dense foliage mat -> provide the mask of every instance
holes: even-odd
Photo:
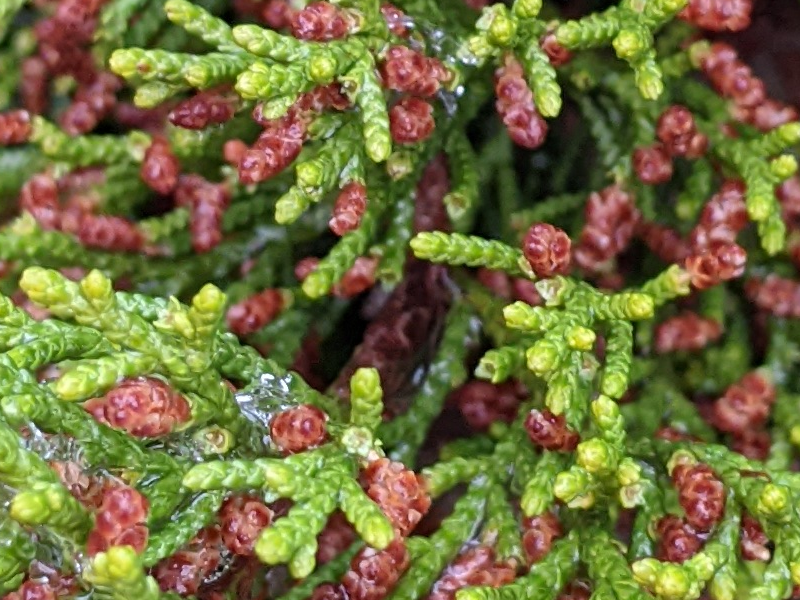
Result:
[[[0,0],[0,596],[5,600],[101,599],[460,600],[719,600],[800,598],[800,180],[797,176],[800,118],[739,56],[736,36],[755,19],[750,0],[626,0],[617,5],[576,1],[378,0]]]

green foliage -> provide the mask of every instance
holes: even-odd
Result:
[[[800,584],[799,361],[796,195],[800,125],[792,108],[759,96],[761,83],[734,56],[720,72],[707,65],[728,51],[701,38],[685,0],[628,0],[566,19],[559,3],[525,0],[473,9],[459,1],[402,0],[394,7],[368,1],[236,3],[213,0],[110,0],[76,18],[93,32],[47,44],[36,24],[60,24],[69,7],[0,0],[0,110],[0,127],[0,595],[15,600],[20,586],[70,581],[57,597],[168,600],[180,597],[301,600],[331,593],[357,600],[420,600],[428,597],[464,600],[556,600],[579,580],[591,588],[591,600],[784,599]],[[113,526],[104,502],[113,486],[141,496],[146,507],[133,542],[98,544],[99,531]],[[677,104],[689,110],[702,149],[695,154],[670,148],[660,117]],[[193,590],[178,588],[163,572],[199,558],[204,535],[221,535]],[[698,547],[673,561],[663,518],[677,519]],[[670,171],[663,181],[649,183],[636,151],[661,151]],[[712,493],[719,493],[719,516],[702,532],[688,523]],[[689,500],[680,469],[699,465],[713,473]],[[536,223],[549,223],[570,248],[527,234]],[[726,179],[743,182],[741,198],[711,199]],[[472,550],[487,551],[481,579],[463,565]],[[339,194],[353,182],[367,191],[346,207]],[[612,185],[631,201],[622,208],[598,192]],[[276,7],[295,17],[283,26],[266,27]],[[735,240],[748,265],[725,263]],[[237,502],[254,502],[259,508],[230,519]],[[429,120],[401,112],[410,97]],[[270,176],[246,177],[259,159]],[[151,386],[145,397],[124,388],[131,383]],[[70,121],[92,109],[94,124]],[[89,90],[108,75],[110,91]],[[177,417],[164,406],[185,402]],[[342,517],[349,529],[335,545]]]

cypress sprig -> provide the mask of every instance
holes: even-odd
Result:
[[[7,514],[0,513],[0,530],[3,541],[3,552],[0,556],[0,593],[8,593],[17,589],[24,579],[26,569],[35,556],[36,547],[30,535],[14,520]]]
[[[9,515],[19,523],[30,526],[46,526],[56,533],[74,539],[79,542],[83,542],[90,526],[90,517],[83,507],[70,494],[61,484],[40,482],[31,484],[25,490],[18,493],[14,498],[9,508]]]
[[[145,575],[139,558],[130,546],[112,546],[108,551],[99,553],[92,558],[89,562],[85,576],[89,582],[106,592],[115,600],[130,597],[130,595],[147,600],[157,600],[161,595],[157,583],[153,577]]]
[[[451,514],[443,521],[442,525],[433,536],[422,545],[422,551],[410,569],[406,572],[390,595],[391,600],[407,600],[417,597],[432,585],[442,568],[456,556],[459,550],[481,520],[485,512],[488,492],[491,484],[484,475],[471,482],[468,490],[457,502]]]
[[[457,225],[468,222],[470,216],[477,207],[479,191],[479,182],[477,156],[468,138],[459,130],[455,130],[448,139],[445,146],[447,153],[449,170],[452,178],[451,189],[443,199],[444,204],[452,221]]]
[[[751,220],[758,224],[758,231],[762,246],[768,254],[773,255],[785,247],[785,226],[780,217],[780,207],[773,188],[777,185],[797,172],[797,161],[792,154],[782,154],[800,141],[800,121],[784,124],[765,134],[746,141],[725,139],[713,133],[714,151],[717,156],[739,174],[747,185],[746,200],[748,215]]]
[[[637,87],[642,96],[650,100],[658,98],[664,91],[663,75],[657,64],[655,51],[653,47],[653,31],[668,21],[685,6],[686,2],[681,0],[667,0],[642,4],[632,3],[623,3],[618,7],[614,6],[601,13],[593,13],[581,19],[563,22],[556,31],[557,40],[568,49],[580,49],[593,48],[611,45],[619,58],[627,62],[634,71]]]
[[[473,267],[483,267],[505,271],[518,276],[533,276],[521,252],[500,242],[487,240],[476,236],[467,236],[460,234],[446,234],[442,232],[432,232],[430,233],[421,233],[411,240],[410,245],[417,258],[428,260],[433,262],[454,265],[465,265]]]
[[[594,600],[782,599],[800,586],[800,476],[793,471],[800,450],[797,248],[797,108],[769,97],[782,65],[761,65],[776,76],[762,82],[730,45],[704,32],[743,29],[753,17],[746,1],[713,12],[686,0],[625,0],[593,10],[530,0],[471,7],[458,0],[406,0],[402,3],[169,0],[40,3],[0,2],[0,423],[0,597],[81,595],[117,599],[349,597],[353,600],[540,600],[589,595]]]
[[[677,569],[669,563],[660,563],[652,559],[644,559],[632,564],[633,574],[638,581],[660,597],[677,599],[698,597],[706,584],[710,582],[711,589],[721,598],[733,598],[735,593],[736,582],[731,575],[732,563],[737,560],[735,550],[740,531],[740,519],[735,502],[730,499],[723,522],[713,537],[701,551]]]
[[[374,431],[380,423],[383,410],[382,391],[378,372],[374,369],[363,368],[356,371],[350,381],[350,396],[351,412],[350,421],[352,425]]]
[[[38,116],[33,119],[31,138],[31,142],[37,145],[43,154],[49,158],[77,167],[141,161],[145,149],[150,141],[149,136],[142,131],[135,131],[125,136],[79,136],[73,137],[66,134],[53,124]]]
[[[297,455],[287,460],[271,459],[212,461],[195,466],[183,477],[183,486],[193,490],[221,490],[262,488],[272,499],[287,498],[297,503],[288,515],[274,526],[263,530],[256,543],[255,552],[260,560],[268,565],[288,564],[291,573],[299,579],[314,572],[315,564],[316,542],[308,540],[307,531],[320,532],[332,512],[339,507],[357,532],[368,544],[379,549],[385,548],[393,539],[392,528],[384,514],[352,479],[352,462],[346,457],[331,458],[332,447],[322,449]],[[304,478],[313,478],[314,484],[307,483]]]

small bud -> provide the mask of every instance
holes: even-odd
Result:
[[[345,429],[340,438],[341,443],[348,452],[354,455],[366,458],[374,448],[375,441],[371,432],[365,427],[354,427],[352,426]]]
[[[747,201],[747,212],[750,219],[757,222],[766,220],[771,215],[773,204],[773,198],[771,194],[761,194],[755,193],[748,195]]]
[[[44,494],[27,491],[22,491],[17,494],[11,502],[8,514],[15,520],[25,524],[38,524],[57,507],[48,502]]]
[[[193,307],[202,313],[210,314],[220,312],[224,304],[226,299],[225,295],[219,288],[212,284],[206,284],[192,299],[192,303]]]
[[[425,260],[434,258],[442,252],[443,248],[440,237],[432,233],[423,232],[412,238],[409,244],[414,254],[417,258]]]
[[[317,83],[322,84],[330,83],[336,75],[339,66],[336,60],[331,56],[326,53],[310,57],[307,68],[307,72],[310,78]]]
[[[138,62],[134,53],[125,49],[121,49],[113,52],[109,58],[108,64],[111,71],[120,76],[126,79],[133,77],[137,72],[137,64]]]
[[[113,295],[112,281],[104,275],[98,270],[94,269],[80,282],[80,286],[83,293],[86,298],[91,300],[96,299],[106,299]]]
[[[635,82],[640,93],[646,100],[656,100],[664,93],[664,84],[660,69],[654,66],[653,68],[637,68],[635,71]]]
[[[389,118],[391,138],[397,144],[415,144],[425,140],[434,132],[435,124],[432,105],[424,100],[409,96],[400,99],[389,111]]]
[[[650,185],[656,185],[664,183],[670,180],[673,174],[673,164],[672,159],[663,143],[654,145],[639,147],[633,152],[632,162],[635,173],[641,182]]]
[[[634,578],[638,583],[644,586],[651,587],[653,586],[658,576],[660,568],[660,562],[653,558],[646,558],[632,563],[631,567]]]
[[[385,518],[381,517],[371,519],[365,523],[361,532],[364,540],[372,547],[378,549],[383,549],[387,547],[395,537],[395,533],[391,523]]]
[[[784,154],[777,157],[770,162],[770,170],[772,174],[782,180],[792,177],[798,171],[798,163],[796,158],[792,155],[788,154]]]
[[[511,11],[518,17],[525,19],[533,19],[537,17],[542,7],[542,0],[515,0]]]
[[[786,146],[791,146],[800,142],[800,122],[791,122],[778,126],[772,133],[776,134]]]
[[[635,29],[623,29],[614,39],[612,43],[614,49],[618,57],[625,60],[633,60],[643,52],[648,46],[648,37],[642,29],[637,28]]]
[[[707,581],[712,577],[717,569],[714,559],[705,552],[701,552],[692,557],[690,565],[691,565],[691,574],[696,580]]]
[[[272,96],[269,89],[269,77],[265,74],[251,69],[243,72],[238,77],[235,85],[235,89],[244,100],[253,100]]]
[[[611,398],[621,398],[625,393],[629,384],[628,378],[623,373],[616,371],[611,372],[604,372],[601,383],[601,392],[605,395]]]
[[[788,517],[788,511],[790,508],[791,497],[788,491],[785,487],[771,483],[767,483],[762,490],[757,502],[757,509],[760,514],[767,518],[779,521],[785,521]]]
[[[240,25],[232,28],[232,34],[235,41],[239,46],[252,53],[260,56],[266,54],[269,49],[267,40],[260,33],[264,30],[256,25]]]
[[[631,485],[623,486],[619,489],[618,498],[622,507],[629,509],[644,505],[645,501],[645,496],[644,494],[645,488],[641,483]]]
[[[54,274],[46,269],[39,267],[30,267],[23,272],[19,285],[30,299],[39,304],[52,303],[54,293],[56,289],[54,285]],[[57,301],[61,303],[67,303],[71,300],[62,287]]]
[[[690,584],[691,583],[688,576],[680,566],[670,563],[666,563],[661,565],[652,590],[660,597],[671,600],[672,599],[678,600],[684,598],[689,590]]]
[[[28,141],[32,131],[31,120],[31,116],[26,110],[16,110],[8,112],[0,112],[0,147],[9,145],[22,144]]]
[[[800,562],[794,561],[789,564],[791,578],[793,585],[800,585]]]
[[[654,299],[649,294],[631,293],[627,299],[626,311],[629,319],[634,320],[639,320],[653,318],[655,307]]]
[[[185,0],[167,0],[164,4],[164,10],[169,20],[176,24],[182,24],[187,22],[193,15],[195,11],[195,6]]]
[[[547,340],[540,340],[526,352],[528,368],[536,375],[542,377],[550,373],[557,367],[560,357],[560,353],[554,343]]]
[[[505,11],[497,11],[488,28],[487,32],[490,40],[494,45],[502,47],[509,46],[513,41],[516,35],[517,29],[517,25],[516,20],[512,17]],[[503,5],[494,5],[498,7]]]
[[[108,581],[120,579],[124,580],[129,579],[139,570],[138,558],[134,550],[129,546],[115,546],[110,548],[105,552],[104,569]],[[100,555],[95,556],[96,560]]]
[[[542,322],[540,316],[540,312],[535,310],[529,304],[519,301],[504,307],[503,314],[506,324],[509,328],[532,331],[540,331],[542,327]]]
[[[305,191],[313,190],[322,185],[325,176],[320,167],[315,161],[306,161],[297,165],[296,170],[297,184]]]
[[[227,429],[217,426],[210,426],[201,429],[194,433],[192,437],[200,446],[200,450],[205,454],[225,454],[232,449],[235,444],[235,439],[232,433]]]
[[[306,544],[297,549],[288,564],[289,570],[289,574],[296,579],[303,579],[312,573],[316,566],[316,560],[315,556],[316,550],[316,544]]]
[[[580,443],[577,448],[576,463],[585,469],[589,474],[601,474],[613,471],[616,467],[616,460],[615,453],[608,443],[597,438]]]
[[[616,474],[617,482],[622,486],[631,486],[641,481],[641,467],[632,459],[626,456],[620,463]]]
[[[560,44],[568,49],[573,49],[580,44],[581,38],[581,27],[576,21],[567,21],[559,26],[555,31],[556,39]]]
[[[563,501],[568,503],[577,498],[589,492],[590,482],[587,472],[582,469],[573,469],[559,473],[556,478],[554,485],[554,493],[556,497]]]
[[[566,341],[569,347],[575,350],[586,351],[590,351],[592,348],[596,339],[596,335],[594,331],[585,327],[577,326],[572,328],[567,332]]]
[[[493,55],[496,51],[485,35],[473,35],[467,39],[459,51],[459,59],[469,64],[477,62],[481,62]]]
[[[612,400],[607,396],[602,395],[592,402],[591,407],[592,414],[596,424],[600,429],[607,430],[618,424],[620,412],[617,403]]]
[[[269,528],[265,528],[260,534],[253,549],[260,561],[268,565],[272,565],[284,563],[290,560],[294,549],[280,530]]]

